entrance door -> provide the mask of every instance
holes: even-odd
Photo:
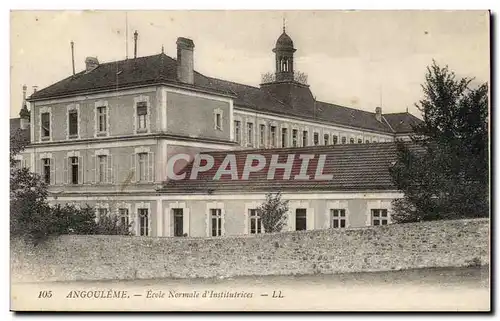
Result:
[[[173,209],[173,215],[174,221],[173,219],[174,225],[174,236],[183,236],[184,232],[183,221],[183,209],[181,208],[179,209]]]
[[[297,231],[302,230],[306,230],[307,228],[307,226],[306,209],[302,208],[303,209],[298,208],[300,209],[296,209],[296,218],[295,216],[296,221],[295,223],[296,229]]]

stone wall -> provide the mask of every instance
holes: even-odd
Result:
[[[378,271],[433,267],[452,267],[489,264],[489,220],[484,219],[416,223],[337,230],[330,229],[247,236],[212,238],[164,238],[109,236],[63,236],[55,238],[34,248],[18,240],[11,242],[11,279],[16,282],[90,280],[105,279],[223,277],[243,275],[278,275]]]

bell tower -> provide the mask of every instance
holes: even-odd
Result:
[[[286,34],[285,21],[283,21],[283,32],[278,39],[275,48],[272,50],[275,54],[276,69],[275,70],[276,81],[294,81],[294,68],[293,57],[296,50],[293,43],[292,39]]]

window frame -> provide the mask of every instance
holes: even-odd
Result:
[[[210,225],[209,229],[211,238],[212,237],[219,237],[223,235],[222,228],[222,209],[220,208],[211,208],[210,211],[210,217],[209,219]],[[216,223],[214,230],[214,228],[214,224],[213,226],[214,218]],[[215,231],[216,236],[215,234],[214,236],[214,231]]]
[[[345,208],[330,208],[330,228],[335,228],[333,229],[342,228],[347,228],[348,226],[347,211]],[[344,226],[342,226],[342,225],[342,220],[344,224]],[[337,224],[337,226],[335,226],[335,221]]]
[[[218,108],[214,110],[214,129],[219,131],[223,131],[223,110],[219,108]]]
[[[259,216],[256,208],[249,208],[248,211],[248,234],[253,235],[259,234],[263,234],[264,233],[264,229],[260,215]],[[252,222],[256,223],[255,224],[255,229],[252,229]],[[254,231],[254,232],[251,231],[255,230]]]
[[[254,123],[250,121],[247,121],[246,124],[246,146],[249,147],[254,147],[254,134],[255,136],[254,127]]]
[[[40,108],[39,113],[39,141],[52,141],[53,131],[53,116],[51,111],[51,107],[45,106]],[[48,124],[47,128],[48,132],[48,135],[42,135],[44,134],[43,117],[44,114],[48,114]]]
[[[133,107],[134,111],[134,134],[138,135],[150,133],[152,129],[151,116],[151,108],[150,97],[145,95],[142,95],[134,97],[134,103]],[[146,128],[140,128],[139,125],[138,108],[140,104],[145,104],[146,106],[145,127]]]
[[[41,158],[42,170],[43,175],[42,176],[43,180],[45,183],[45,184],[49,185],[53,184],[52,179],[52,162],[51,158],[47,157],[43,157],[45,158]],[[47,180],[47,167],[48,169],[48,183]],[[48,164],[46,164],[46,161],[48,161]]]
[[[390,217],[389,210],[386,208],[372,208],[370,209],[371,217],[371,224],[372,226],[376,226],[389,225],[390,223]],[[379,222],[376,225],[375,222]]]
[[[96,138],[109,136],[110,128],[109,110],[109,106],[108,102],[103,100],[99,100],[94,103],[94,137]],[[104,107],[105,113],[106,114],[103,114],[105,118],[105,131],[101,131],[100,128],[100,120],[101,120],[100,116],[99,109]]]

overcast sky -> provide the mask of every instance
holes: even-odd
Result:
[[[263,73],[274,70],[274,55],[271,51],[282,30],[282,19],[286,16],[286,28],[297,49],[295,56],[295,69],[306,73],[313,93],[319,100],[371,111],[382,102],[383,112],[401,112],[407,109],[416,116],[420,115],[414,104],[422,95],[420,84],[424,82],[425,69],[434,59],[441,65],[447,64],[460,76],[476,77],[478,83],[489,80],[489,19],[487,11],[176,11],[128,11],[129,57],[133,55],[133,31],[139,32],[138,56],[159,54],[163,45],[167,55],[176,58],[176,39],[181,36],[191,38],[195,44],[195,69],[205,75],[257,86]],[[126,15],[124,11],[16,11],[11,13],[11,117],[18,117],[22,99],[22,85],[26,84],[30,95],[34,85],[41,89],[70,75],[72,71],[70,41],[75,41],[75,62],[77,72],[84,69],[85,56],[97,56],[101,63],[124,59],[126,55]]]

